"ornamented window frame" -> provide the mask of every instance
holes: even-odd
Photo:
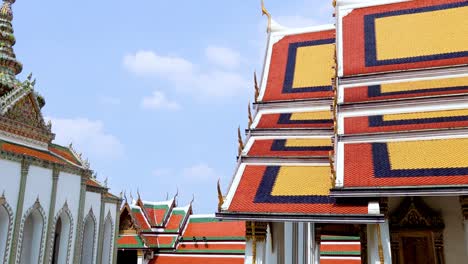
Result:
[[[33,206],[32,206],[26,211],[21,220],[19,232],[18,242],[17,255],[18,256],[15,261],[16,264],[19,264],[21,259],[19,256],[21,256],[21,252],[23,244],[24,227],[26,219],[36,210],[39,212],[42,218],[43,222],[41,234],[40,250],[39,259],[39,263],[43,263],[45,245],[46,241],[45,240],[47,228],[46,229],[47,218],[46,214],[43,208],[40,203],[39,199],[37,199]]]
[[[409,235],[416,236],[428,236],[431,240],[432,247],[434,251],[434,261],[438,264],[445,264],[444,250],[443,231],[445,227],[442,215],[431,208],[419,197],[406,197],[400,204],[390,215],[390,225],[392,256],[393,263],[397,264],[402,263],[401,238]]]
[[[78,254],[82,254],[83,250],[85,225],[87,220],[91,217],[92,220],[94,224],[93,244],[92,255],[92,260],[94,261],[96,256],[97,246],[96,248],[98,230],[97,229],[97,224],[98,226],[97,220],[95,216],[92,208],[91,207],[87,215],[83,220],[82,225],[81,232],[80,237],[81,235],[81,242],[80,253]]]
[[[111,241],[109,253],[109,260],[112,260],[114,247],[117,244],[113,242],[115,238],[114,224],[110,210],[109,210],[105,219],[103,223],[104,223],[104,226],[103,235],[105,231],[105,225],[108,220],[110,220],[111,230]],[[105,264],[107,263],[103,263],[101,264]],[[105,237],[102,238],[105,239]],[[103,242],[104,244],[104,239]],[[104,248],[103,249],[104,251]],[[101,260],[102,262],[102,259]]]
[[[70,258],[72,245],[74,225],[74,220],[71,212],[68,207],[68,203],[66,201],[64,205],[60,210],[59,210],[54,218],[53,223],[49,232],[54,232],[58,221],[62,215],[62,214],[66,214],[68,216],[70,223],[68,239],[67,244],[67,252],[66,263],[70,263]],[[53,248],[55,237],[56,236],[51,236],[49,242],[48,240],[48,244],[52,250],[50,252],[49,256],[47,256],[49,261],[51,261],[52,256],[53,252]]]
[[[8,230],[6,243],[5,248],[5,253],[3,261],[3,263],[7,263],[8,261],[10,251],[14,225],[14,216],[12,208],[6,200],[6,199],[3,193],[0,199],[0,206],[4,207],[8,214],[9,221],[8,226]]]

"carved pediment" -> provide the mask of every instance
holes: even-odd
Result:
[[[21,123],[26,124],[33,127],[40,128],[46,128],[45,123],[43,119],[34,96],[33,93],[29,93],[29,94],[25,96],[17,102],[11,107],[5,115],[8,118]]]
[[[425,204],[421,198],[417,197],[410,197],[404,199],[400,206],[393,212],[390,219],[391,229],[413,229],[440,230],[444,228],[443,218],[442,218],[441,214],[435,211]]]
[[[124,234],[133,233],[137,233],[137,228],[131,215],[128,208],[126,207],[124,207],[120,215],[119,233]]]

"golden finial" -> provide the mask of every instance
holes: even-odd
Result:
[[[238,156],[240,157],[242,153],[242,151],[244,147],[243,139],[242,138],[240,126],[238,128]]]
[[[222,193],[220,184],[220,180],[219,178],[217,184],[218,200],[218,212],[222,211],[221,210],[221,208],[224,202],[224,198]]]
[[[268,19],[268,23],[267,30],[268,33],[271,32],[271,19],[272,21],[271,15],[266,8],[264,4],[264,0],[261,0],[262,15],[266,15]]]
[[[254,102],[256,103],[258,102],[259,92],[259,88],[257,78],[256,72],[254,72],[254,87],[255,91]]]
[[[335,9],[336,6],[336,0],[333,0],[333,3],[332,4]]]
[[[251,109],[251,105],[249,101],[248,106],[248,127],[250,128],[253,122],[253,119]]]

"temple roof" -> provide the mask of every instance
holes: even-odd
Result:
[[[242,264],[245,248],[245,223],[241,221],[221,221],[213,215],[193,215],[191,203],[184,207],[177,207],[174,199],[161,202],[149,202],[139,199],[131,203],[125,203],[121,211],[121,222],[120,233],[117,244],[119,249],[143,249],[152,250],[156,255],[150,263],[186,263],[182,261],[195,261],[190,263],[208,263],[214,259],[226,261],[221,263],[235,263],[240,259]],[[158,226],[151,226],[148,215],[141,207],[153,207],[166,206],[168,219]]]
[[[246,141],[240,139],[238,166],[227,194],[222,198],[223,202],[217,215],[226,219],[292,221],[299,221],[305,219],[321,222],[363,222],[381,221],[381,214],[368,214],[368,203],[364,201],[349,203],[330,197],[330,191],[334,186],[334,169],[330,164],[329,156],[335,150],[332,138],[334,131],[334,121],[333,106],[335,66],[335,29],[333,25],[299,29],[278,29],[270,31],[267,53],[261,82],[257,90],[255,112],[250,119]]]

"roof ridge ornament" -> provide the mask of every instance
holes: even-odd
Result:
[[[257,77],[256,71],[254,71],[254,90],[255,88],[254,102],[256,103],[258,102],[259,92],[259,87]]]
[[[218,201],[218,212],[221,212],[222,205],[224,204],[224,197],[222,193],[220,182],[220,178],[219,177],[217,184]]]
[[[248,127],[250,130],[250,126],[251,127],[253,123],[253,119],[251,109],[251,104],[249,100],[248,107]]]
[[[268,21],[267,32],[269,33],[271,32],[272,18],[271,14],[269,12],[266,8],[264,2],[264,0],[261,0],[261,3],[262,15],[266,15],[268,19]]]
[[[242,140],[241,129],[239,125],[238,130],[238,157],[241,157],[242,152],[244,147],[243,138]]]

